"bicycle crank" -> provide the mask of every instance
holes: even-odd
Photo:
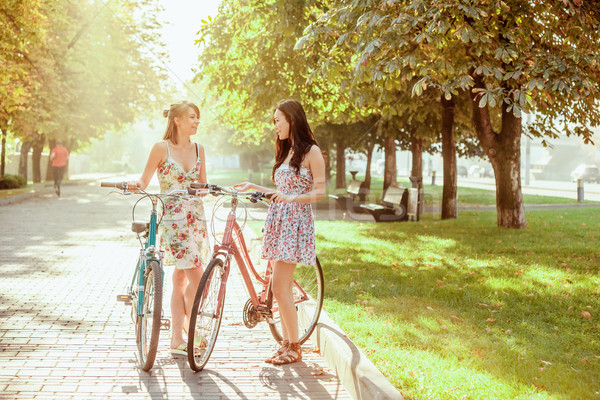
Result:
[[[244,307],[243,312],[243,321],[245,326],[250,329],[254,328],[260,320],[260,316],[258,312],[252,303],[251,299],[248,299]]]

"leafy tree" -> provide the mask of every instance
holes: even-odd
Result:
[[[344,84],[351,88],[350,95],[356,105],[370,107],[378,110],[382,117],[382,125],[385,129],[379,131],[383,138],[386,157],[386,168],[384,176],[384,189],[395,181],[395,141],[399,141],[400,147],[413,152],[413,176],[422,177],[422,151],[437,151],[432,145],[439,139],[440,131],[439,94],[432,93],[424,99],[411,98],[410,93],[411,88],[417,80],[412,71],[399,65],[386,69],[379,68],[377,60],[364,56],[365,51],[372,52],[382,44],[380,38],[385,28],[385,3],[373,1],[356,1],[349,4],[338,0],[321,18],[310,26],[298,43],[297,47],[312,49],[316,46],[320,49],[319,73],[331,78],[332,64],[339,64],[342,57],[341,64],[354,66]],[[444,217],[456,217],[456,157],[454,146],[450,146],[450,151],[444,152],[447,159],[454,162],[447,163],[448,170],[444,172],[445,184],[452,187],[452,192],[445,190],[442,213]],[[453,143],[455,132],[452,125],[446,131],[450,138],[443,143]],[[445,205],[447,198],[452,200],[451,207]],[[444,209],[453,208],[452,213],[444,213]],[[321,51],[323,46],[328,47],[328,52]],[[388,47],[386,54],[394,50]]]
[[[526,226],[520,183],[520,159],[521,115],[523,111],[536,113],[540,118],[534,129],[527,133],[542,137],[554,137],[557,133],[556,126],[563,127],[566,133],[580,135],[586,142],[591,140],[590,127],[600,122],[598,81],[600,77],[598,2],[567,1],[545,2],[520,0],[479,2],[471,1],[452,2],[435,0],[416,0],[412,1],[365,1],[352,3],[372,6],[358,22],[380,33],[360,47],[360,61],[367,61],[365,74],[392,74],[400,69],[419,79],[413,86],[413,93],[419,97],[427,88],[437,89],[447,101],[467,93],[472,105],[473,125],[481,145],[493,166],[496,178],[498,226],[520,228]]]
[[[24,105],[39,84],[35,78],[37,65],[32,61],[28,48],[32,46],[40,46],[45,40],[44,17],[40,10],[41,6],[40,2],[35,0],[5,0],[0,7],[0,63],[2,67],[0,71],[0,127],[2,138],[0,161],[0,179],[5,173],[5,157],[6,139],[12,115]]]
[[[74,2],[61,0],[50,2],[40,2],[39,12],[43,17],[43,31],[47,33],[39,42],[27,42],[26,53],[32,67],[31,75],[37,83],[36,90],[22,104],[19,110],[10,116],[13,133],[22,139],[21,173],[26,174],[28,149],[34,146],[34,179],[39,180],[39,159],[46,140],[62,139],[70,150],[75,150],[90,140],[133,120],[136,115],[153,106],[155,98],[160,98],[165,86],[161,82],[165,76],[164,71],[157,67],[151,57],[164,57],[165,53],[156,33],[159,26],[156,21],[158,9],[155,0],[99,2]]]
[[[218,94],[224,107],[218,109],[220,123],[231,129],[234,133],[231,140],[236,143],[265,143],[271,141],[271,110],[278,99],[295,98],[302,102],[322,149],[327,153],[334,148],[336,153],[336,186],[345,187],[345,150],[348,143],[356,142],[359,135],[364,134],[358,126],[372,117],[370,110],[354,107],[349,100],[348,93],[340,89],[339,81],[341,74],[335,79],[324,80],[310,74],[310,65],[318,58],[297,50],[294,46],[306,26],[313,22],[326,6],[325,2],[312,0],[279,1],[237,0],[226,0],[221,3],[218,16],[202,23],[198,44],[203,47],[200,67],[197,79],[205,79],[213,92]],[[331,157],[327,157],[327,166],[332,165]],[[328,178],[331,173],[327,167]]]

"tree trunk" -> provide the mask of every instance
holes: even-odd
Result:
[[[394,136],[386,136],[384,139],[384,154],[385,158],[384,169],[384,176],[383,189],[386,190],[390,186],[396,184],[397,180],[396,153],[396,144]]]
[[[443,95],[441,99],[442,111],[442,126],[441,130],[442,136],[443,177],[443,189],[441,215],[441,219],[449,219],[457,217],[457,168],[456,147],[453,135],[454,113],[454,97],[447,101]]]
[[[474,126],[478,136],[481,146],[488,156],[493,167],[496,181],[497,225],[501,227],[512,228],[525,228],[526,224],[521,186],[520,171],[520,156],[521,118],[515,117],[512,111],[507,111],[508,104],[502,103],[502,126],[500,134],[493,131],[487,106],[482,108],[478,106],[479,101],[478,93],[471,93]],[[484,88],[483,77],[476,75],[474,79],[476,88]]]
[[[0,178],[3,178],[5,174],[6,156],[6,129],[2,126],[0,126],[0,128],[2,135],[1,145],[0,164]]]
[[[34,142],[33,143],[32,163],[33,179],[33,183],[41,183],[41,157],[45,141],[45,135],[37,134]]]
[[[23,176],[28,181],[28,161],[29,151],[32,145],[32,140],[27,140],[22,143],[21,147],[19,163],[19,175]]]
[[[49,139],[49,151],[48,155],[46,173],[45,180],[48,181],[53,181],[54,178],[52,174],[52,166],[51,168],[52,161],[50,155],[50,154],[52,150],[56,145],[56,140],[54,139]]]
[[[375,139],[371,139],[367,145],[367,161],[365,173],[364,187],[368,190],[370,190],[371,186],[371,165],[374,148],[375,144]]]
[[[319,144],[325,163],[325,173],[326,185],[328,186],[331,181],[331,168],[330,155],[329,146],[327,142],[325,141],[321,141],[323,142],[319,142]]]
[[[345,158],[345,145],[343,136],[336,139],[336,188],[345,188],[346,186]]]
[[[416,138],[414,132],[411,135],[411,144],[412,162],[411,177],[417,177],[422,179],[422,152],[423,142],[421,138]],[[413,187],[417,187],[415,184]]]

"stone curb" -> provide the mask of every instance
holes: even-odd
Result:
[[[346,335],[338,325],[322,309],[317,326],[311,337],[312,342],[316,344],[329,367],[333,369],[345,388],[355,400],[405,400],[401,394],[383,375],[375,366]],[[309,316],[306,310],[311,305],[299,308],[299,323],[306,326]]]
[[[18,203],[31,198],[36,197],[47,194],[50,194],[54,192],[51,185],[49,188],[44,187],[40,189],[32,189],[31,191],[14,195],[10,195],[0,199],[0,206],[3,206]]]
[[[54,194],[53,183],[47,183],[43,185],[45,186],[30,189],[26,192],[7,196],[3,198],[0,198],[0,206],[2,206],[19,203],[28,199],[38,197],[44,195],[50,194]],[[80,180],[63,181],[62,186],[82,185],[91,183],[96,181],[98,179],[82,179]]]

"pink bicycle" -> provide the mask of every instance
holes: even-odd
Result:
[[[210,194],[222,197],[223,201],[216,203],[215,208],[223,205],[226,200],[231,199],[230,207],[222,240],[215,245],[211,260],[208,264],[200,281],[194,300],[188,333],[188,358],[190,366],[194,371],[201,371],[207,363],[216,343],[224,308],[226,284],[229,276],[232,257],[236,261],[250,297],[243,308],[243,321],[246,327],[253,328],[261,321],[267,322],[273,336],[277,342],[282,343],[281,327],[277,304],[270,288],[270,281],[272,274],[272,266],[269,262],[263,275],[258,273],[252,262],[243,237],[242,228],[238,224],[236,214],[241,199],[247,200],[253,203],[261,202],[266,204],[267,196],[260,192],[242,193],[212,184],[192,183],[192,189],[208,189]],[[297,265],[294,275],[293,292],[299,317],[299,340],[302,344],[309,338],[317,324],[322,306],[324,290],[323,275],[318,258],[315,266]],[[260,290],[256,291],[253,278]],[[215,216],[213,211],[213,224]]]

